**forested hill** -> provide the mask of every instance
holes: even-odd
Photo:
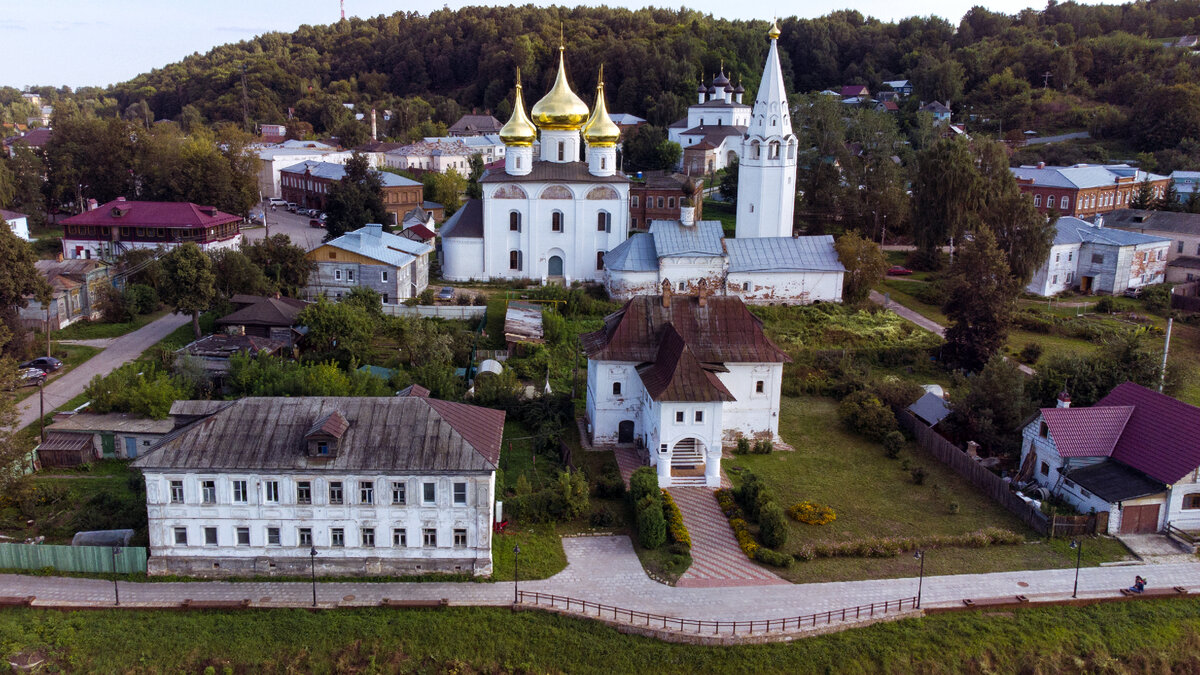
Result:
[[[145,100],[156,118],[178,118],[189,103],[208,121],[243,121],[242,70],[244,66],[251,123],[284,123],[290,109],[319,133],[346,122],[345,102],[395,110],[392,130],[407,130],[423,118],[452,123],[462,111],[490,110],[503,119],[509,112],[515,68],[521,67],[530,104],[543,94],[552,82],[561,24],[573,87],[590,102],[598,67],[604,63],[611,110],[641,115],[659,126],[677,119],[694,99],[698,80],[721,68],[746,85],[750,99],[759,79],[766,43],[767,22],[723,20],[689,10],[524,7],[441,10],[426,16],[405,12],[366,20],[350,19],[326,26],[303,26],[292,34],[273,33],[192,56],[110,89],[122,111]],[[1013,129],[1039,101],[1086,111],[1086,120],[1061,120],[1063,126],[1097,120],[1122,125],[1159,86],[1194,86],[1200,74],[1190,50],[1163,47],[1164,39],[1200,33],[1200,0],[1151,1],[1115,6],[1089,6],[1051,1],[1044,11],[1025,10],[1015,17],[974,8],[956,24],[933,16],[884,23],[847,10],[812,20],[782,19],[780,45],[787,84],[792,92],[809,92],[853,83],[877,87],[884,80],[906,78],[915,82],[917,98],[945,100],[994,115],[1011,116]]]

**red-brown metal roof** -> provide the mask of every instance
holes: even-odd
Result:
[[[1134,409],[1132,406],[1097,406],[1087,408],[1046,408],[1041,411],[1059,455],[1063,457],[1110,457]]]
[[[657,401],[677,401],[700,402],[729,401],[736,400],[715,374],[705,369],[695,357],[683,339],[671,324],[666,324],[657,355],[654,362],[637,370],[650,396]]]
[[[132,201],[117,199],[91,210],[63,220],[65,224],[77,225],[168,228],[202,228],[240,221],[242,217],[222,212],[212,207],[202,206],[187,202],[166,202]]]

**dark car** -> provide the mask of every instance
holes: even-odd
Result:
[[[888,275],[897,276],[910,275],[914,272],[912,270],[902,266],[896,265],[890,267],[887,272]]]
[[[20,368],[36,368],[46,373],[54,372],[62,367],[62,362],[54,357],[46,356],[36,358],[30,361],[20,364]]]
[[[310,227],[315,228],[321,228],[325,225],[318,219],[310,219],[309,222]]]
[[[452,287],[442,287],[436,295],[436,299],[441,300],[453,300],[455,296],[455,289]]]

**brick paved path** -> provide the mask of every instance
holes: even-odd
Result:
[[[679,506],[692,541],[692,565],[681,577],[677,583],[678,587],[701,587],[750,586],[789,583],[750,561],[740,548],[724,514],[720,511],[712,489],[703,487],[672,487],[667,489]]]
[[[628,486],[632,472],[638,468],[645,465],[638,453],[637,449],[629,447],[612,447],[621,475],[627,486]]]

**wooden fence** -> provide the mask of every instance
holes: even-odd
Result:
[[[900,411],[898,418],[901,425],[915,436],[919,444],[937,459],[961,476],[986,495],[1007,509],[1036,531],[1043,534],[1050,534],[1051,529],[1049,520],[1041,511],[1014,494],[1007,483],[932,429],[919,421],[909,411]]]
[[[111,546],[77,546],[34,544],[0,543],[0,568],[34,570],[49,568],[63,572],[111,573],[115,571],[119,573],[145,573],[147,568],[147,549],[140,547],[119,547],[115,557]]]
[[[1103,533],[1107,531],[1109,513],[1105,511],[1079,516],[1069,516],[1053,515],[1050,520],[1050,533],[1052,537],[1068,537],[1094,534],[1098,532]]]
[[[437,318],[463,320],[479,319],[485,316],[487,306],[427,305],[417,305],[413,306],[386,304],[382,306],[384,314],[392,316],[402,316],[424,318]]]
[[[1171,301],[1171,308],[1192,312],[1200,312],[1200,282],[1189,282],[1176,285],[1172,290]]]

